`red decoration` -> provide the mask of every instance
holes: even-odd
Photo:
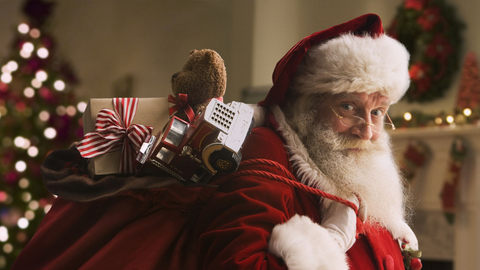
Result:
[[[195,114],[192,108],[188,103],[188,99],[187,94],[184,94],[180,93],[178,98],[174,97],[173,95],[169,95],[168,97],[168,101],[173,104],[175,105],[169,108],[169,112],[170,116],[174,114],[176,112],[181,109],[183,109],[190,123],[192,123],[195,117]]]
[[[461,31],[465,25],[457,18],[453,7],[444,0],[406,0],[398,9],[398,11],[387,31],[388,34],[403,43],[411,55],[410,67],[411,83],[405,97],[409,101],[424,102],[433,100],[443,96],[444,92],[449,89],[451,83],[458,68],[459,54],[462,42]]]
[[[410,263],[410,269],[413,270],[420,270],[422,268],[422,264],[420,259],[416,258],[413,258]]]
[[[426,0],[406,0],[405,3],[405,8],[410,9],[421,10],[425,4]]]
[[[446,218],[449,223],[454,223],[456,191],[458,187],[460,178],[460,174],[465,156],[466,156],[466,149],[464,143],[461,138],[456,138],[453,143],[451,148],[449,166],[448,164],[448,169],[442,190],[441,195],[442,203],[442,207]]]
[[[480,105],[480,80],[479,69],[478,65],[477,58],[474,52],[468,52],[465,57],[462,73],[460,87],[457,98],[456,107],[457,109],[462,110],[466,108],[475,109]]]
[[[91,158],[113,151],[122,150],[121,161],[119,169],[119,173],[124,174],[134,173],[134,163],[137,151],[145,140],[147,136],[152,134],[153,127],[136,124],[132,124],[138,105],[138,98],[114,98],[113,101],[115,111],[108,109],[102,109],[97,116],[95,127],[95,131],[85,134],[84,139],[76,145],[83,158]]]
[[[410,182],[414,179],[415,175],[419,169],[423,167],[427,161],[430,155],[430,151],[427,145],[419,141],[409,143],[407,147],[400,160],[399,165],[401,172],[408,182]]]

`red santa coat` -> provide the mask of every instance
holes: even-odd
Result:
[[[311,194],[287,184],[264,177],[254,176],[243,176],[223,183],[219,189],[213,195],[199,215],[196,231],[198,238],[199,255],[202,265],[206,269],[281,269],[285,267],[279,260],[267,251],[269,236],[274,226],[288,221],[296,214],[309,217],[313,221],[320,224],[321,220],[319,198]],[[347,252],[350,269],[404,269],[402,255],[397,241],[393,239],[389,232],[383,229],[374,229],[367,226],[366,232],[361,234],[351,249]],[[291,170],[289,159],[284,143],[274,131],[268,128],[262,127],[254,130],[242,151],[244,159],[264,159],[273,160]],[[258,170],[273,173],[287,177],[280,169],[262,164],[256,164],[242,167],[241,170]],[[338,269],[333,262],[328,269]],[[295,237],[296,232],[292,231],[287,237]],[[329,245],[322,248],[328,251]]]
[[[166,187],[157,187],[153,184],[144,184],[142,190],[138,187],[85,202],[77,202],[59,197],[42,222],[33,238],[17,259],[13,269],[288,269],[283,261],[267,251],[273,226],[289,221],[296,214],[309,217],[313,221],[319,224],[321,220],[319,198],[285,183],[274,180],[267,176],[245,175],[223,182],[220,186],[192,187],[173,185]],[[385,229],[369,230],[367,225],[366,233],[361,235],[351,249],[347,252],[350,269],[404,269],[401,254],[397,243]],[[244,160],[265,159],[272,160],[292,171],[288,153],[281,138],[271,128],[261,127],[253,130],[242,151]],[[260,171],[288,177],[281,168],[259,163],[240,167],[239,172]],[[328,252],[332,249],[329,242],[320,241],[316,248]],[[302,262],[307,266],[319,258],[311,256]],[[328,261],[326,269],[338,269],[335,262]],[[285,237],[294,237],[298,230],[293,230]],[[304,250],[297,250],[301,255],[310,247],[306,246]],[[64,167],[58,171],[65,171]]]

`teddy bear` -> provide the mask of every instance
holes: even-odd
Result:
[[[212,98],[222,99],[226,89],[226,70],[224,61],[218,53],[210,49],[194,50],[190,51],[188,59],[180,71],[172,75],[171,81],[172,91],[178,104],[182,107],[180,103],[185,101],[181,101],[180,94],[186,94],[186,103],[193,109],[195,115],[202,112]],[[175,115],[184,120],[189,121],[184,109],[178,109]]]

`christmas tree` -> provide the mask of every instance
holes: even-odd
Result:
[[[71,67],[59,57],[54,39],[49,33],[48,22],[53,10],[54,4],[43,0],[29,0],[24,2],[23,11],[26,20],[17,26],[12,46],[7,54],[7,59],[0,59],[1,72],[0,91],[0,252],[0,269],[8,269],[32,236],[49,208],[54,197],[44,187],[41,176],[40,167],[43,160],[49,151],[67,147],[82,136],[81,114],[85,106],[84,102],[77,103],[73,91],[73,86],[77,84],[77,79]]]
[[[465,59],[462,71],[461,82],[460,87],[457,98],[456,109],[463,111],[465,109],[475,110],[479,107],[480,103],[480,80],[479,69],[478,65],[477,58],[474,52],[468,52],[465,57]]]

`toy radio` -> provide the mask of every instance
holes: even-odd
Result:
[[[140,163],[137,174],[154,174],[160,171],[166,172],[180,180],[187,182],[191,181],[195,183],[207,183],[211,177],[218,172],[227,173],[236,171],[242,158],[240,150],[247,136],[251,131],[254,123],[253,116],[254,112],[252,108],[243,103],[237,102],[226,104],[213,98],[206,108],[191,124],[175,116],[171,118],[162,131],[155,136],[151,136],[142,146],[136,159]]]

